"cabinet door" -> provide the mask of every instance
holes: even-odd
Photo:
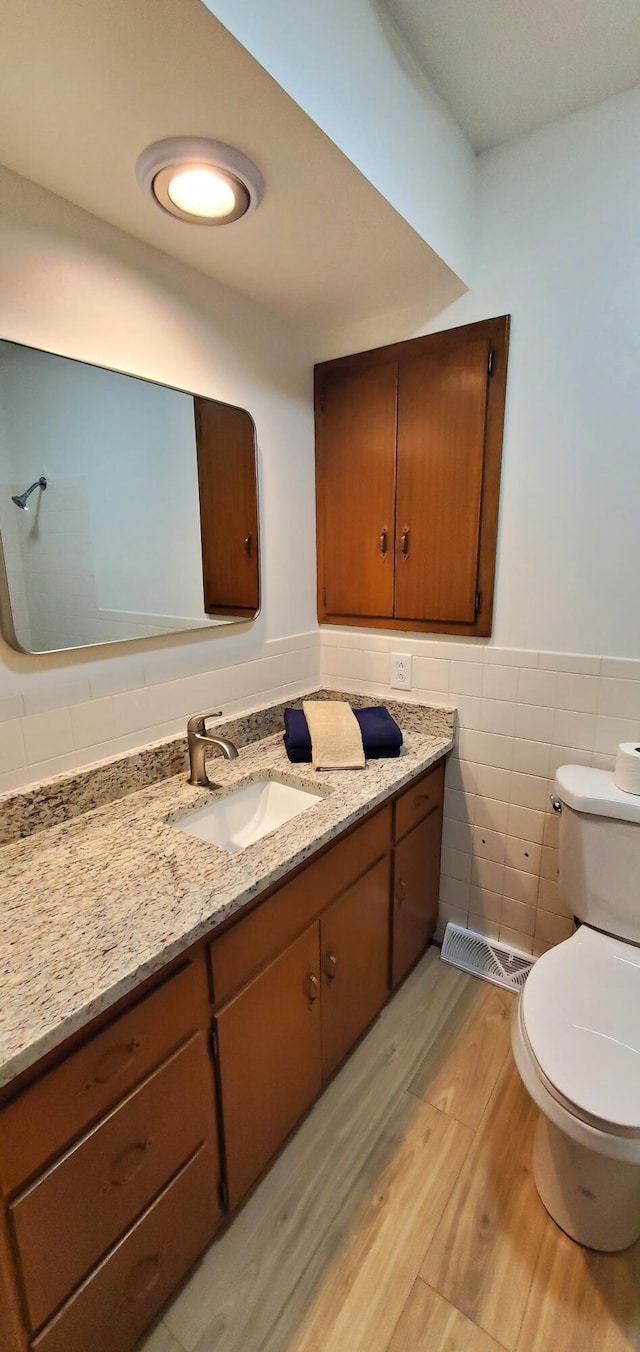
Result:
[[[235,1207],[309,1105],[315,1100],[321,1089],[321,1027],[319,971],[319,924],[316,920],[289,948],[224,1007],[216,1018],[221,1099],[229,1206]]]
[[[317,391],[317,476],[320,614],[371,616],[392,616],[393,599],[393,545],[396,437],[397,364],[393,362],[367,370],[346,372],[339,369],[326,373]]]
[[[204,598],[204,610],[210,614],[256,615],[260,605],[257,479],[254,424],[245,410],[195,396],[194,402],[200,511]]]
[[[329,907],[321,919],[322,996],[322,1061],[323,1077],[329,1076],[386,1001],[388,993],[389,905],[390,861],[387,857],[381,860]]]
[[[489,356],[489,341],[483,338],[447,349],[425,353],[402,361],[399,370],[395,607],[395,618],[474,623],[476,610]]]
[[[392,987],[396,986],[419,957],[432,937],[436,927],[439,890],[440,857],[442,824],[442,809],[438,808],[410,832],[396,845],[394,853],[394,878],[392,912]]]

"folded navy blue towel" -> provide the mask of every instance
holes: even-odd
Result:
[[[379,758],[394,758],[399,756],[403,738],[401,730],[384,706],[377,706],[353,710],[361,731],[365,755],[368,759]],[[285,732],[284,743],[288,757],[292,763],[310,763],[312,758],[312,744],[307,722],[303,710],[289,708],[284,711]]]

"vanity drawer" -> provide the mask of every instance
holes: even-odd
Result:
[[[39,1328],[205,1140],[214,1139],[213,1082],[204,1034],[198,1033],[12,1205],[11,1214],[20,1259],[31,1328]]]
[[[263,904],[211,943],[209,950],[215,1003],[220,1004],[235,993],[280,953],[314,920],[327,905],[389,850],[391,838],[391,805],[383,808],[333,846],[289,883],[285,884]]]
[[[394,807],[395,814],[394,839],[398,840],[402,837],[420,821],[442,803],[444,791],[444,761],[442,761],[407,789],[396,801]]]
[[[188,965],[86,1042],[0,1111],[0,1170],[5,1194],[12,1192],[41,1169],[72,1140],[103,1115],[206,1022],[206,983],[204,966]]]
[[[218,1216],[216,1159],[213,1144],[204,1145],[156,1201],[51,1321],[31,1343],[34,1352],[129,1352],[212,1238]]]

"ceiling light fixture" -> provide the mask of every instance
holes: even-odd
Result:
[[[231,223],[247,215],[257,207],[265,190],[261,172],[249,158],[231,146],[207,138],[187,137],[172,137],[153,143],[140,154],[136,166],[137,183],[168,213],[179,219],[202,225],[221,225]]]

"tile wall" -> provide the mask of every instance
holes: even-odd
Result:
[[[564,910],[557,889],[557,820],[548,803],[556,766],[569,762],[612,768],[617,743],[640,737],[640,662],[590,656],[498,648],[476,640],[443,641],[325,628],[265,643],[257,656],[226,666],[212,644],[177,645],[145,662],[145,652],[98,661],[77,676],[70,667],[34,674],[21,693],[0,698],[0,793],[182,731],[191,712],[213,708],[232,714],[301,693],[322,681],[339,689],[390,698],[391,652],[413,654],[412,698],[458,706],[459,738],[447,765],[439,932],[450,919],[536,955],[571,933],[571,919]]]
[[[571,654],[504,649],[476,640],[447,641],[411,639],[326,628],[322,630],[321,680],[346,691],[362,689],[383,699],[390,694],[390,652],[413,653],[412,697],[457,705],[460,730],[455,754],[447,762],[439,931],[449,919],[536,955],[571,934],[572,922],[564,910],[557,889],[557,819],[549,804],[555,769],[564,762],[613,768],[617,743],[640,736],[640,662]]]
[[[238,654],[235,665],[223,665],[222,653],[235,643],[232,636],[221,645],[202,643],[170,646],[162,653],[151,649],[146,663],[144,652],[95,661],[78,675],[69,667],[33,674],[23,685],[24,693],[0,697],[0,793],[122,752],[185,730],[187,716],[199,711],[220,709],[230,715],[293,696],[317,685],[319,678],[319,636],[317,631],[265,642],[259,653],[247,661]]]

